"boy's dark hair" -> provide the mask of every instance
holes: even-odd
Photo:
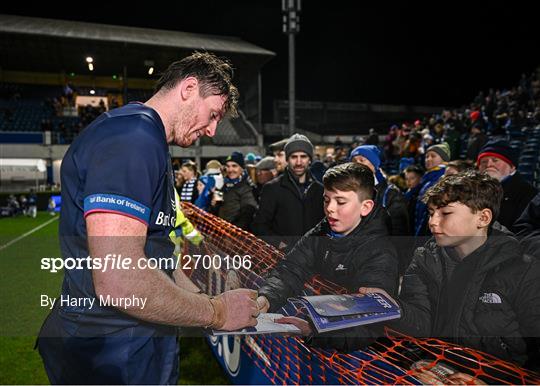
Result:
[[[355,191],[359,196],[360,200],[373,199],[374,193],[374,178],[373,173],[366,165],[349,162],[332,167],[326,171],[323,177],[323,184],[325,189],[332,191],[336,190],[347,191]]]
[[[471,161],[465,160],[452,160],[454,161],[450,161],[447,165],[447,167],[451,167],[455,168],[458,172],[459,173],[474,169],[474,165]]]
[[[454,202],[459,202],[467,206],[475,213],[479,210],[490,209],[493,216],[492,224],[497,219],[503,194],[503,190],[499,181],[488,175],[471,170],[461,173],[442,177],[434,186],[427,190],[422,200],[427,205],[433,205],[439,208]]]
[[[425,171],[424,170],[421,166],[414,164],[412,165],[410,165],[403,170],[404,173],[415,173],[420,176],[422,177],[423,176]]]
[[[220,58],[210,53],[193,52],[193,54],[179,61],[173,62],[162,74],[155,87],[155,94],[163,89],[169,90],[176,86],[177,83],[188,77],[193,76],[200,82],[200,96],[204,98],[213,95],[222,95],[226,97],[226,101],[224,107],[224,112],[232,117],[237,117],[237,106],[239,95],[237,88],[232,84],[233,68],[228,59]]]

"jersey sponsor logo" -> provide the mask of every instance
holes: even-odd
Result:
[[[156,218],[155,225],[164,226],[169,226],[174,227],[176,222],[176,218],[175,213],[172,213],[166,214],[162,211],[160,211],[157,216]]]
[[[502,302],[501,296],[495,293],[485,293],[478,299],[484,303],[491,304],[501,304]]]
[[[109,211],[122,213],[141,220],[146,223],[148,223],[150,218],[150,209],[144,205],[130,198],[124,196],[112,194],[97,193],[87,196],[84,200],[84,210],[85,214],[90,212]]]

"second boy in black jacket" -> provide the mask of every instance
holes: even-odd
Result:
[[[535,258],[524,253],[516,239],[491,227],[497,215],[503,192],[499,182],[492,177],[474,172],[466,172],[443,178],[427,192],[424,198],[430,212],[429,225],[434,237],[423,247],[416,250],[415,255],[403,279],[399,300],[402,311],[401,319],[393,323],[394,327],[409,335],[425,337],[436,337],[480,350],[527,367],[538,369],[540,361],[538,342],[540,335],[540,264]]]

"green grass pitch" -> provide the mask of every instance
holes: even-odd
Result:
[[[40,269],[40,260],[44,257],[60,257],[58,238],[58,221],[53,221],[35,232],[3,248],[8,243],[54,218],[47,213],[41,211],[36,219],[21,216],[13,218],[0,218],[0,384],[49,384],[38,352],[33,349],[37,333],[48,312],[47,308],[40,306],[40,295],[58,296],[63,276],[62,272],[52,273]],[[204,338],[182,338],[180,360],[180,384],[229,384],[229,380],[213,356]]]

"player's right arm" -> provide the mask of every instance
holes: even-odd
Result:
[[[205,295],[195,294],[179,287],[163,272],[157,269],[141,269],[136,260],[144,257],[144,247],[146,238],[147,226],[138,220],[116,213],[97,212],[89,214],[86,219],[89,249],[92,259],[99,258],[103,259],[109,254],[114,254],[122,259],[131,258],[131,265],[125,269],[92,270],[94,287],[97,297],[126,298],[138,297],[147,300],[143,309],[141,306],[118,309],[136,318],[155,323],[182,326],[209,326],[219,329],[232,330],[257,324],[254,316],[258,311],[254,300],[256,295],[255,290],[241,289],[227,292],[213,299]]]
[[[157,125],[146,116],[135,115],[108,119],[102,123],[103,127],[96,128],[96,137],[91,145],[78,149],[76,154],[78,171],[84,178],[82,193],[89,252],[93,259],[104,259],[109,253],[123,259],[130,259],[131,265],[126,268],[92,270],[92,279],[97,297],[126,298],[138,297],[147,300],[144,308],[140,306],[117,309],[139,319],[156,323],[181,326],[209,326],[222,329],[235,329],[256,323],[253,316],[257,310],[254,291],[244,290],[223,294],[211,300],[208,296],[192,293],[175,285],[174,281],[159,269],[150,269],[138,263],[146,259],[144,250],[154,201],[166,185],[164,181],[167,175],[168,158],[167,149]],[[107,135],[98,136],[102,129]]]

